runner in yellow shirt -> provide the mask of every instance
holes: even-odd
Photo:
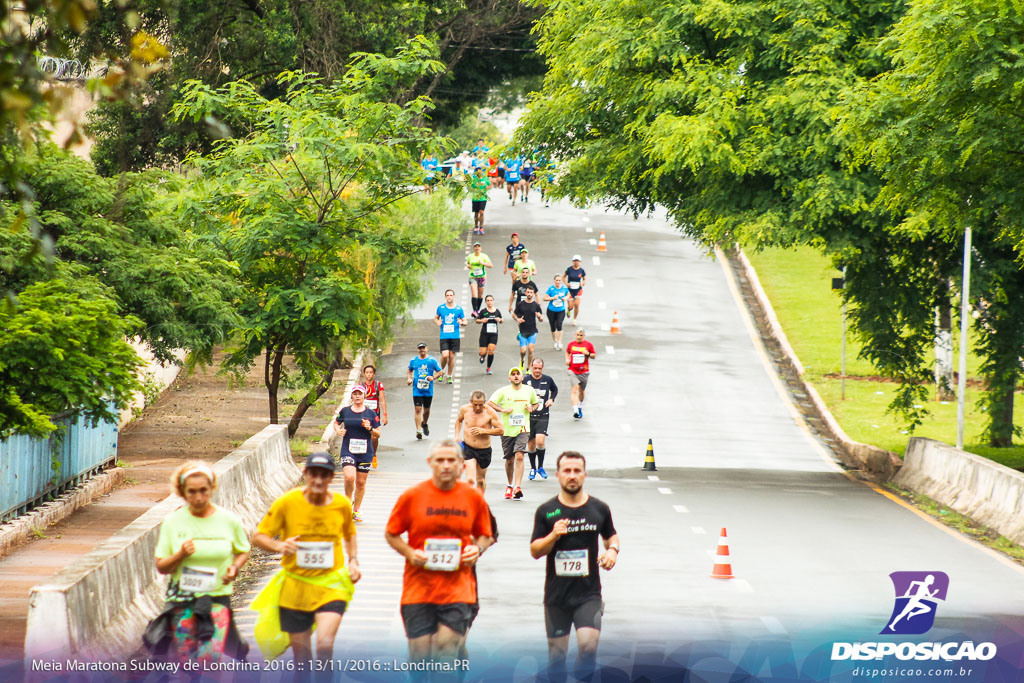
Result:
[[[313,659],[312,632],[316,625],[316,657],[325,664],[332,659],[334,641],[344,613],[354,593],[354,583],[360,579],[355,528],[351,503],[345,496],[328,490],[336,469],[334,459],[325,451],[308,456],[303,474],[306,486],[291,490],[275,501],[259,525],[252,542],[262,549],[282,555],[282,568],[252,604],[254,609],[270,600],[277,603],[281,630],[288,634],[294,660],[304,662]]]
[[[475,319],[478,314],[485,296],[484,291],[486,280],[486,269],[494,267],[488,256],[482,252],[481,242],[475,242],[473,246],[473,252],[466,257],[466,267],[469,271],[469,281],[471,293],[472,315]]]
[[[530,428],[530,413],[539,407],[540,402],[533,388],[523,384],[523,370],[519,367],[514,367],[509,370],[509,385],[497,390],[491,395],[488,405],[499,413],[504,431],[501,440],[508,484],[505,493],[505,499],[523,500],[521,485],[524,469],[523,457],[527,450]]]

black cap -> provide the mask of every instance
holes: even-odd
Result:
[[[417,344],[417,349],[422,348],[427,348],[427,344],[423,342],[421,342]]]
[[[328,470],[332,473],[336,471],[336,465],[332,456],[326,452],[317,452],[308,456],[305,464],[305,468],[319,468]]]

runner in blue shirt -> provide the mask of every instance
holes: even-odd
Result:
[[[447,383],[452,385],[455,359],[455,354],[460,351],[460,327],[466,325],[466,317],[461,307],[454,304],[454,290],[448,289],[445,293],[445,303],[438,306],[435,315],[435,322],[440,329],[441,368],[447,367]]]
[[[433,395],[433,382],[443,375],[443,371],[436,359],[427,355],[427,344],[422,342],[417,345],[418,355],[410,360],[407,376],[407,384],[412,386],[412,392],[414,407],[414,420],[416,428],[416,439],[422,439],[425,432],[429,437],[429,430],[428,423]]]
[[[531,185],[534,179],[534,164],[531,159],[527,159],[523,163],[520,169],[521,179],[520,185],[524,202],[528,202],[528,198]]]
[[[515,206],[515,200],[520,188],[520,177],[521,159],[517,157],[512,159],[506,160],[505,165],[505,179],[506,185],[512,205]]]
[[[432,193],[434,185],[438,182],[436,170],[440,165],[435,155],[430,154],[423,157],[420,162],[425,174],[425,183],[424,188],[427,193]]]
[[[547,307],[546,314],[551,331],[554,347],[557,350],[561,349],[562,328],[566,313],[567,302],[570,298],[569,289],[564,283],[561,274],[555,274],[554,279],[554,284],[548,288],[542,299],[549,302]]]
[[[485,143],[484,139],[478,139],[478,144],[470,151],[474,154],[477,154],[479,152],[485,152],[485,153],[489,151],[489,147]]]

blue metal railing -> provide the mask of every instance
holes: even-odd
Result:
[[[101,422],[92,427],[86,417],[78,416],[53,421],[61,428],[47,439],[36,439],[17,434],[0,441],[0,522],[16,517],[35,505],[51,499],[101,471],[103,467],[114,462],[117,455],[117,424]]]

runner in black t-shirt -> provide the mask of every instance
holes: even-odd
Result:
[[[511,243],[506,246],[507,258],[505,267],[503,273],[511,273],[512,278],[515,279],[516,275],[514,268],[514,264],[520,257],[521,252],[527,248],[520,242],[518,233],[511,233]]]
[[[534,294],[534,300],[539,302],[539,289],[534,281],[530,279],[529,271],[521,270],[518,278],[513,282],[508,310],[514,313],[515,306],[519,303],[525,300],[525,289],[532,289]]]
[[[582,268],[580,255],[574,255],[572,259],[572,265],[565,270],[565,278],[566,284],[569,289],[570,298],[568,304],[568,310],[566,315],[570,317],[573,325],[575,325],[579,314],[579,309],[584,286],[586,283],[586,271]]]
[[[558,395],[558,388],[553,378],[543,373],[544,361],[538,358],[531,363],[530,371],[524,378],[523,383],[533,388],[540,401],[540,406],[531,414],[530,427],[530,437],[528,445],[528,455],[531,465],[528,478],[533,481],[537,475],[546,480],[548,476],[544,468],[544,460],[546,449],[546,438],[548,430],[550,416],[549,409]]]
[[[535,345],[538,333],[537,321],[543,320],[543,314],[541,306],[535,299],[536,290],[524,286],[525,299],[516,305],[513,316],[519,324],[520,333],[517,338],[520,346],[520,367],[528,367],[533,361]],[[524,365],[524,361],[528,354],[529,360],[528,364]]]
[[[582,492],[586,474],[585,457],[576,451],[565,451],[556,460],[557,475],[561,489],[559,495],[537,507],[530,547],[532,556],[536,559],[547,555],[544,599],[550,671],[553,677],[564,677],[566,657],[572,625],[576,627],[578,652],[576,677],[581,678],[594,667],[603,612],[599,568],[609,570],[615,566],[619,553],[619,538],[613,524],[610,509],[605,503]],[[605,551],[598,556],[598,535],[604,540]]]
[[[479,338],[479,361],[482,365],[486,359],[486,374],[493,374],[491,369],[497,342],[499,325],[503,323],[501,311],[495,308],[493,295],[487,295],[484,300],[486,308],[481,308],[478,312],[475,322],[481,326]]]

